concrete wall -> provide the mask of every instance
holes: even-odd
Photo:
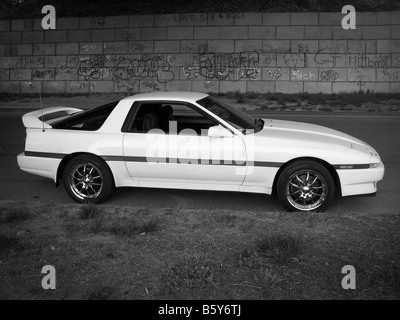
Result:
[[[26,93],[37,92],[39,84],[46,93],[126,92],[133,93],[160,90],[182,90],[212,92],[238,91],[243,92],[282,92],[287,93],[310,92],[336,93],[357,91],[400,92],[400,12],[357,12],[357,29],[344,31],[341,26],[343,14],[339,13],[299,13],[173,14],[169,15],[86,17],[82,18],[57,18],[57,30],[42,30],[40,20],[0,20],[0,92]],[[25,84],[30,80],[36,88],[30,88]]]

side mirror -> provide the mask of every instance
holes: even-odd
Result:
[[[234,135],[228,130],[222,126],[220,125],[216,125],[218,126],[213,126],[208,129],[208,135],[209,137],[220,138],[232,138]]]

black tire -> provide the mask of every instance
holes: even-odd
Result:
[[[74,200],[80,203],[99,203],[107,200],[110,196],[114,188],[114,181],[110,170],[106,163],[101,159],[95,156],[89,155],[80,155],[69,161],[66,166],[63,173],[63,184],[69,196]]]
[[[289,165],[283,170],[278,179],[277,184],[276,194],[279,201],[288,211],[322,211],[328,207],[334,198],[335,192],[335,186],[333,178],[327,168],[317,162],[311,161],[297,161]]]

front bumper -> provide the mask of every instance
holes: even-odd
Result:
[[[343,170],[339,169],[337,171],[340,181],[341,185],[341,192],[342,196],[361,195],[373,194],[377,192],[377,183],[382,180],[384,176],[385,168],[381,161],[378,166],[379,167],[374,168],[362,169],[347,169]]]

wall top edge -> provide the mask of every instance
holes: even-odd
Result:
[[[104,15],[82,16],[57,16],[57,19],[65,19],[78,18],[82,19],[86,18],[105,17],[111,18],[122,17],[142,17],[173,16],[179,16],[202,15],[219,15],[219,14],[232,16],[230,15],[255,14],[293,14],[297,15],[318,14],[332,14],[345,15],[340,12],[333,12],[329,11],[319,12],[258,12],[246,11],[244,12],[208,12],[210,13],[202,12],[181,13],[159,14],[135,14],[115,16],[116,15]],[[356,11],[356,13],[361,15],[366,14],[400,14],[400,11]],[[41,18],[22,18],[20,19],[0,19],[0,21],[14,21],[37,20],[41,20]]]

